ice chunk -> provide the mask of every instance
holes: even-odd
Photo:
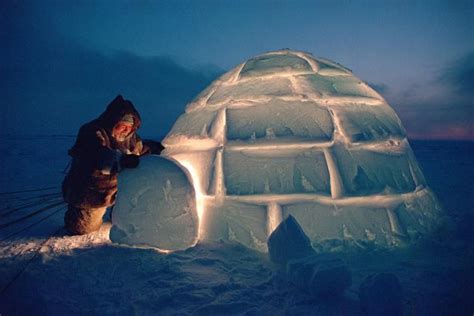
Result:
[[[297,76],[304,91],[313,91],[313,93],[322,95],[324,97],[363,97],[380,99],[380,96],[371,88],[357,78],[352,76],[322,76],[318,74],[312,74],[308,75]]]
[[[352,283],[352,275],[349,269],[341,259],[318,255],[314,255],[303,258],[289,261],[287,265],[287,274],[289,281],[293,283],[303,290],[309,292],[312,296],[319,297],[340,296]]]
[[[188,248],[196,242],[198,231],[198,219],[196,207],[195,193],[187,174],[179,165],[168,159],[157,156],[141,157],[140,165],[135,169],[126,169],[120,174],[117,200],[113,210],[112,219],[113,225],[110,234],[110,239],[114,242],[131,245],[143,245],[155,247],[165,250],[175,250]]]
[[[292,54],[267,54],[269,55],[258,56],[247,61],[240,74],[240,78],[254,77],[275,74],[292,74],[306,72],[312,72],[312,68],[307,61]]]
[[[324,155],[321,150],[311,149],[307,150],[278,148],[276,149],[233,151],[227,150],[224,155],[224,168],[225,182],[228,194],[233,195],[244,195],[253,194],[278,193],[318,192],[329,195],[330,191],[329,175]]]
[[[331,117],[327,109],[312,102],[294,101],[272,100],[271,102],[246,108],[236,109],[229,109],[227,112],[227,138],[230,140],[249,140],[254,141],[266,137],[268,128],[272,130],[277,139],[286,138],[320,141],[327,141],[331,139],[334,128]]]
[[[400,121],[392,109],[385,105],[372,105],[352,104],[349,106],[341,106],[333,108],[333,110],[341,124],[341,128],[344,135],[352,142],[367,141],[382,139],[386,139],[390,137],[405,137],[405,131],[402,127]]]
[[[271,79],[258,79],[245,81],[230,85],[221,85],[210,98],[207,104],[211,105],[231,100],[244,100],[261,99],[262,97],[285,96],[293,95],[293,92],[290,80],[285,78],[273,78]]]
[[[302,258],[314,254],[314,250],[312,249],[310,240],[305,234],[294,217],[290,215],[282,222],[268,238],[268,247],[270,259],[274,262],[278,264],[286,265],[289,260]]]
[[[336,159],[340,174],[344,184],[345,192],[349,195],[364,195],[374,193],[379,193],[387,189],[392,192],[398,193],[414,191],[416,185],[413,179],[408,155],[404,153],[385,152],[378,152],[359,148],[347,149],[341,145],[335,145],[334,150]]]
[[[403,315],[403,297],[402,288],[398,279],[397,276],[391,273],[380,273],[380,274],[368,276],[363,282],[360,287],[359,295],[361,306],[369,316],[384,315],[394,316]]]

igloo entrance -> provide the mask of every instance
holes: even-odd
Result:
[[[235,240],[256,249],[266,250],[266,239],[282,219],[290,214],[294,216],[315,245],[345,240],[357,243],[374,243],[385,246],[397,245],[402,241],[430,232],[439,222],[441,208],[435,196],[428,187],[407,140],[405,131],[398,117],[382,97],[341,65],[297,51],[283,50],[264,54],[251,59],[236,67],[216,80],[186,107],[186,113],[179,118],[164,141],[166,155],[186,167],[192,176],[196,192],[200,222],[200,239],[214,239]]]

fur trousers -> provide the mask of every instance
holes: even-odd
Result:
[[[106,212],[107,207],[95,208],[79,208],[68,204],[68,209],[66,213],[64,218],[65,226],[70,235],[82,235],[90,233],[99,230],[99,229],[103,222],[103,217]]]

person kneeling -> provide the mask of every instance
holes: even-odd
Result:
[[[142,141],[136,132],[141,125],[141,117],[131,102],[119,95],[110,103],[105,111],[96,119],[83,125],[80,129],[75,143],[68,153],[72,158],[71,167],[63,181],[62,186],[63,197],[68,206],[64,220],[67,231],[73,235],[80,235],[97,231],[101,226],[106,209],[114,204],[117,192],[118,174],[123,168],[136,168],[139,163],[139,157],[148,154],[159,154],[163,149],[161,143],[153,141]]]

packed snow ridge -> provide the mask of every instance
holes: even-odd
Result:
[[[238,241],[252,248],[267,252],[267,239],[280,222],[291,215],[297,220],[315,248],[337,246],[342,242],[362,247],[373,244],[390,247],[405,244],[433,231],[441,223],[442,211],[438,201],[427,185],[406,137],[406,133],[396,113],[378,93],[352,74],[350,70],[334,62],[297,51],[281,50],[254,57],[221,76],[187,105],[185,113],[179,117],[164,141],[166,156],[178,162],[190,174],[196,194],[196,205],[199,216],[199,239]]]

